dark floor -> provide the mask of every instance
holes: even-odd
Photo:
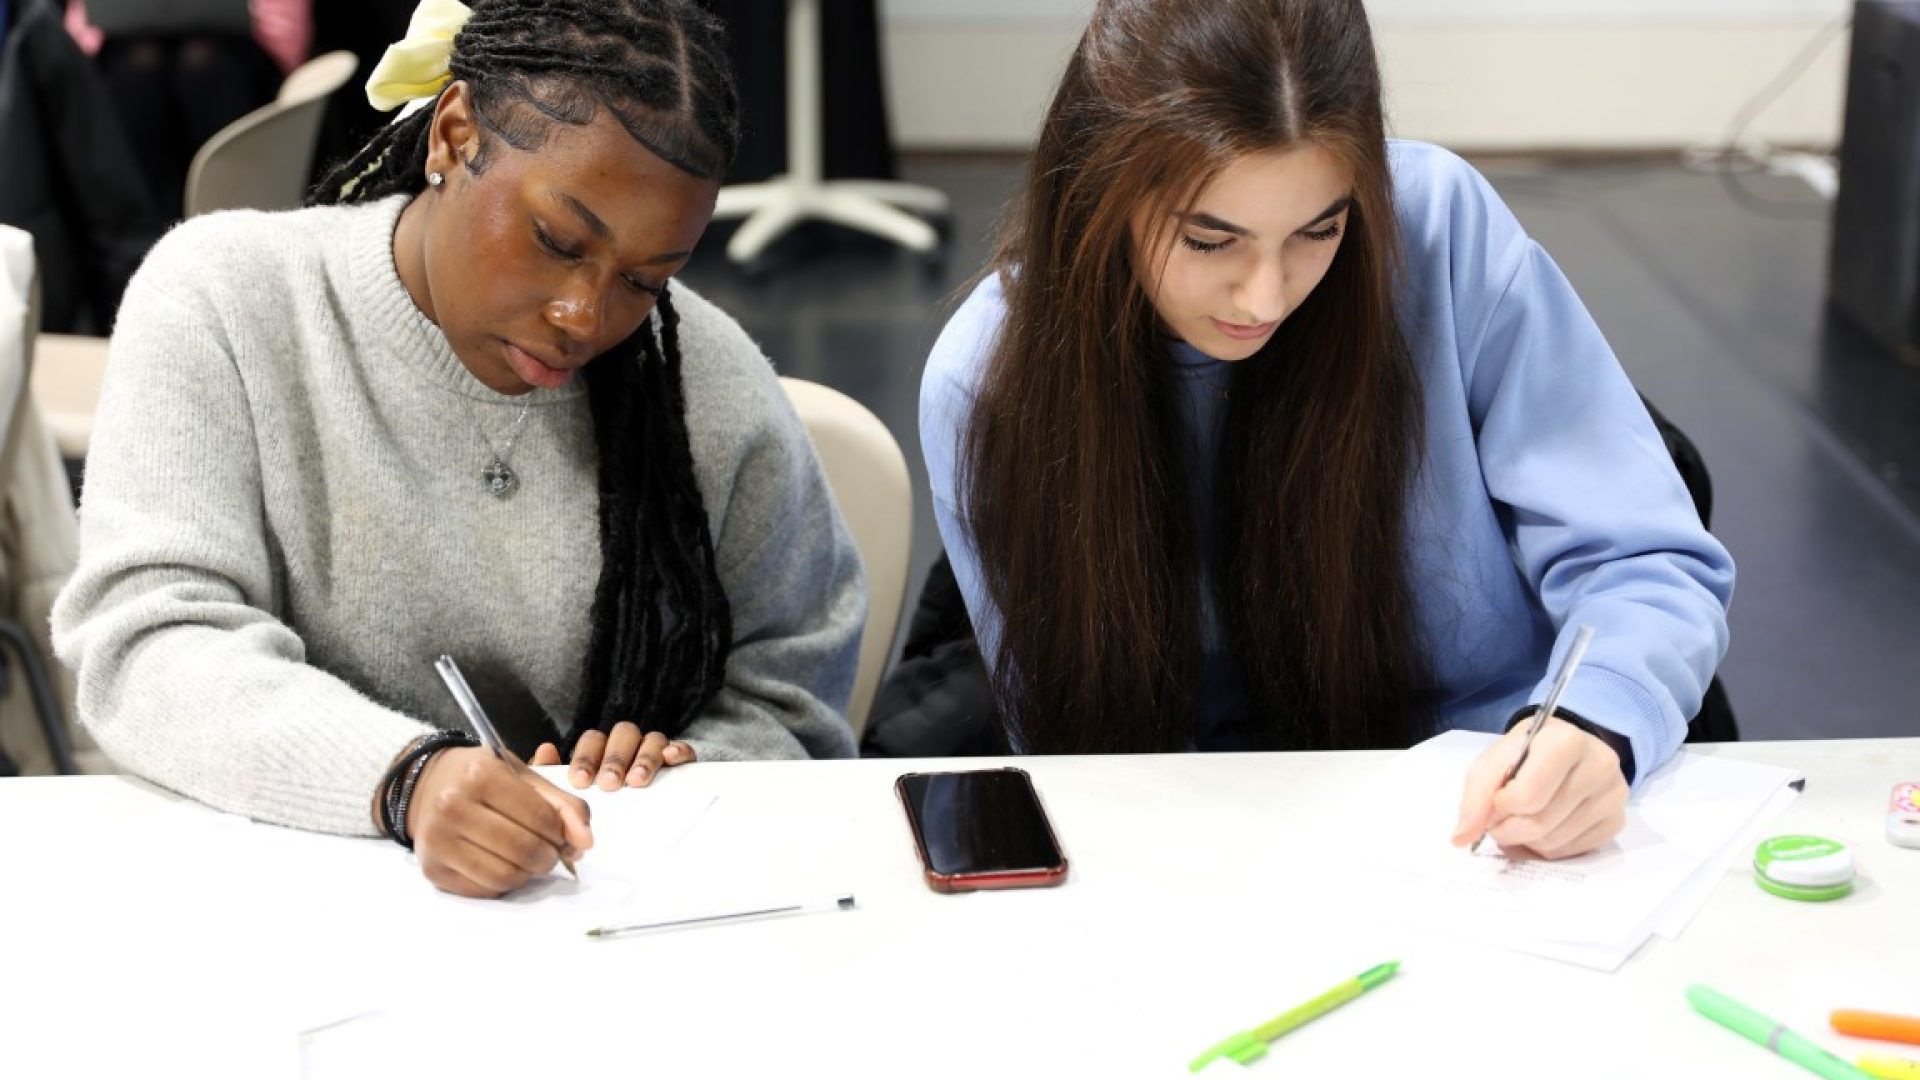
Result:
[[[1714,529],[1740,564],[1731,651],[1722,672],[1747,739],[1920,734],[1912,700],[1920,686],[1920,369],[1904,368],[1826,316],[1822,298],[1828,233],[1823,204],[1795,180],[1759,177],[1746,181],[1753,195],[1773,202],[1757,210],[1733,198],[1720,178],[1666,165],[1528,165],[1492,161],[1483,168],[1536,238],[1554,255],[1583,296],[1640,388],[1697,441],[1715,483]],[[727,234],[717,227],[684,277],[738,317],[784,373],[829,384],[866,403],[899,437],[916,480],[913,590],[938,550],[915,427],[920,368],[946,313],[987,255],[987,234],[1020,173],[1016,159],[907,160],[906,178],[943,187],[955,201],[951,252],[941,267],[858,238],[805,232],[783,242],[758,281],[728,264],[719,249]]]

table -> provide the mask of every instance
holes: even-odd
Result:
[[[5,979],[0,980],[0,1066],[9,1076],[64,1075],[302,1075],[293,1019],[380,1005],[388,1011],[308,1038],[308,1050],[362,1026],[394,1075],[505,1075],[543,1068],[660,1076],[1179,1076],[1196,1052],[1384,959],[1403,961],[1402,975],[1374,994],[1287,1037],[1250,1076],[1810,1076],[1691,1013],[1682,989],[1707,982],[1849,1057],[1876,1047],[1830,1033],[1825,1011],[1842,1005],[1920,1014],[1920,854],[1882,840],[1883,806],[1893,782],[1920,777],[1920,739],[1710,745],[1694,751],[1799,768],[1809,784],[1775,829],[1833,835],[1856,845],[1863,875],[1853,897],[1804,905],[1766,895],[1737,864],[1678,942],[1655,940],[1612,975],[1346,915],[1341,886],[1288,859],[1290,837],[1337,835],[1342,823],[1318,812],[1387,756],[1379,753],[1025,758],[1074,867],[1067,885],[1051,890],[939,896],[924,887],[892,785],[901,771],[1006,764],[963,760],[698,764],[668,771],[653,790],[616,793],[637,812],[713,800],[684,836],[654,854],[649,875],[799,900],[855,892],[859,909],[607,942],[538,916],[539,909],[433,895],[395,846],[243,824],[124,777],[41,778],[0,781]]]

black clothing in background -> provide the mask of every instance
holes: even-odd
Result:
[[[0,57],[0,195],[0,220],[33,235],[43,295],[42,329],[53,332],[106,334],[109,330],[126,283],[168,220],[155,207],[112,99],[95,66],[63,28],[61,5],[53,0],[36,0],[18,5]]]
[[[892,179],[895,171],[883,86],[877,0],[820,0],[821,27],[824,172],[830,177]],[[726,25],[732,45],[730,58],[741,93],[744,134],[728,183],[763,180],[786,171],[787,45],[785,0],[701,0]],[[315,55],[342,48],[359,56],[361,73],[370,72],[391,43],[403,37],[413,5],[389,0],[323,0],[314,4]],[[362,79],[357,79],[333,95],[322,133],[315,175],[359,150],[392,116],[375,112],[366,102]]]
[[[312,13],[314,28],[313,56],[340,49],[351,52],[360,60],[356,75],[329,98],[315,157],[314,180],[343,160],[358,152],[395,114],[376,112],[366,100],[365,82],[389,46],[404,37],[415,4],[407,0],[315,0]]]
[[[879,686],[860,745],[863,757],[944,757],[1004,755],[1009,751],[993,699],[993,692],[963,598],[944,550],[930,569],[913,613],[901,655]]]
[[[251,35],[209,34],[182,36],[127,35],[106,37],[96,61],[112,93],[157,207],[170,217],[183,214],[184,190],[191,162],[201,146],[229,124],[273,100],[283,77],[279,69]]]
[[[826,177],[893,179],[896,173],[883,85],[877,0],[819,0],[822,80],[823,168]],[[760,181],[787,171],[787,57],[785,0],[702,0],[726,24],[732,44],[732,61],[742,100],[744,136],[728,183]]]

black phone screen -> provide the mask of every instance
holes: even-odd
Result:
[[[911,825],[918,835],[930,869],[940,875],[968,875],[1043,869],[1060,866],[1064,861],[1027,773],[1015,768],[963,772],[907,774],[899,780]]]

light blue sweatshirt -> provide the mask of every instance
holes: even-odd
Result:
[[[1398,310],[1423,385],[1425,428],[1421,466],[1409,495],[1407,538],[1418,625],[1438,687],[1441,726],[1499,732],[1519,709],[1539,702],[1578,625],[1589,624],[1598,632],[1561,706],[1629,740],[1638,781],[1672,757],[1728,645],[1726,611],[1735,579],[1732,557],[1706,530],[1638,394],[1568,281],[1474,168],[1442,148],[1396,141],[1388,149],[1406,261]],[[957,451],[1006,308],[995,276],[980,284],[945,327],[929,358],[921,389],[920,426],[938,525],[985,655],[992,660],[1001,616],[989,598],[960,506]],[[1182,405],[1194,451],[1196,536],[1209,530],[1205,483],[1213,474],[1228,365],[1179,342],[1168,351],[1187,393]],[[1203,583],[1207,659],[1196,715],[1196,744],[1207,748],[1207,725],[1233,710],[1235,690]]]

